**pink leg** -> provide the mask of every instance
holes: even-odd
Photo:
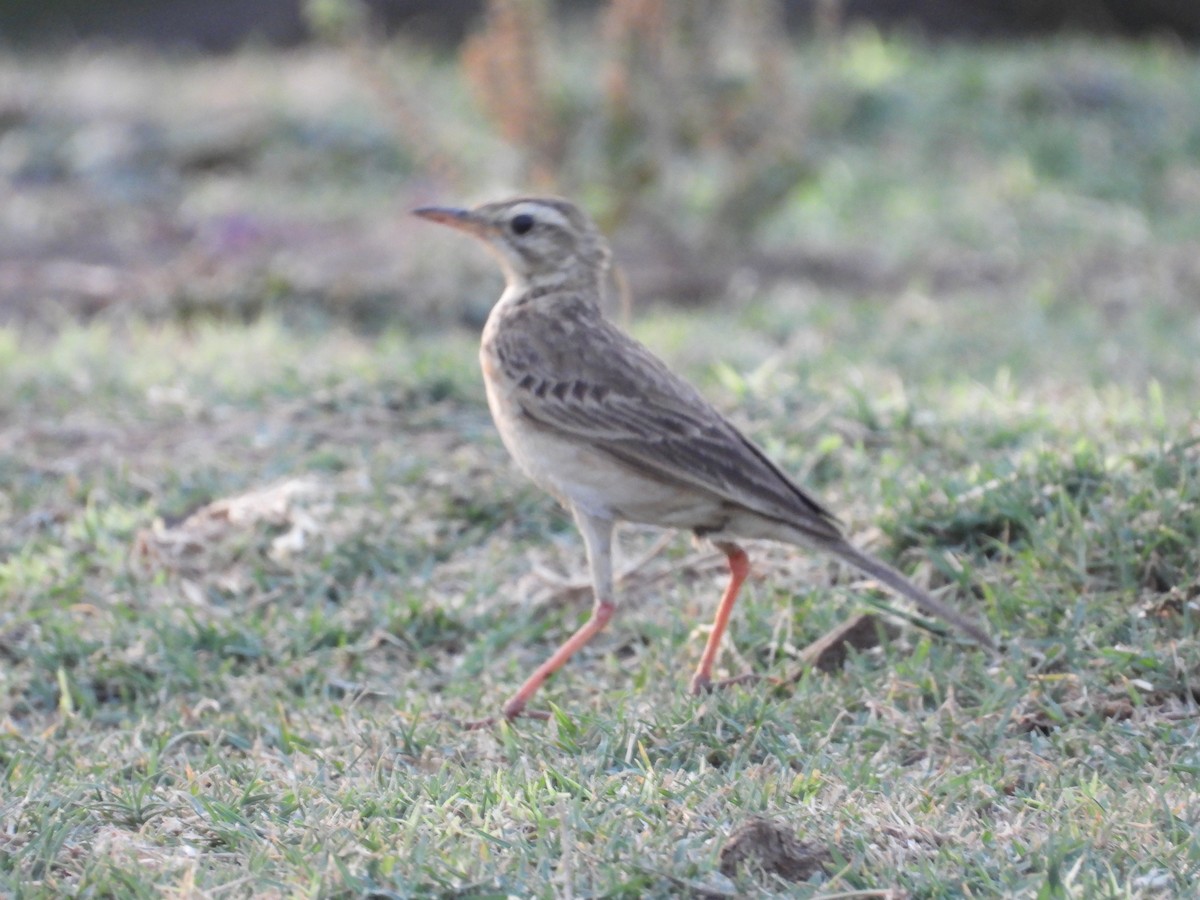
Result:
[[[585,645],[607,625],[615,610],[615,604],[609,601],[597,602],[589,619],[542,664],[535,671],[506,703],[503,708],[503,715],[510,720],[521,715],[528,701],[548,677],[564,665],[572,655]]]
[[[502,710],[503,718],[511,720],[523,715],[533,718],[547,719],[548,713],[524,711],[527,703],[549,676],[559,669],[581,648],[606,626],[614,614],[616,605],[614,601],[611,556],[613,521],[607,518],[590,515],[578,509],[572,509],[585,542],[595,597],[592,613],[588,620],[543,663],[527,679],[505,704]],[[469,723],[465,727],[473,729],[491,727],[498,717],[489,718]]]
[[[697,695],[712,688],[711,674],[731,613],[750,568],[748,556],[738,545],[731,543],[720,543],[716,546],[727,555],[730,572],[730,580],[718,607],[714,622],[699,664],[691,682],[691,692]]]

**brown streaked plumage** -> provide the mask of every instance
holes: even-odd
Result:
[[[834,515],[797,485],[704,398],[641,344],[603,317],[598,303],[609,258],[608,246],[588,217],[570,202],[552,198],[520,198],[470,209],[422,208],[414,214],[470,233],[484,241],[503,267],[508,284],[484,327],[480,356],[489,406],[502,439],[522,470],[571,511],[584,537],[595,596],[592,617],[533,673],[502,709],[507,718],[517,717],[544,680],[607,624],[615,611],[610,540],[617,520],[692,530],[727,554],[731,577],[691,687],[694,694],[708,688],[721,638],[750,563],[736,540],[766,538],[830,552],[876,578],[993,650],[991,639],[978,625],[919,588],[897,571],[847,542]]]

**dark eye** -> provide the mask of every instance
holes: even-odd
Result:
[[[512,219],[510,223],[510,227],[513,232],[518,235],[523,235],[529,232],[533,228],[535,221],[533,217],[527,214],[519,214]]]

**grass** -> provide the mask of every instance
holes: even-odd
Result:
[[[798,190],[762,235],[766,250],[829,243],[878,251],[892,288],[784,279],[753,284],[739,300],[699,312],[658,305],[641,311],[633,328],[844,516],[856,537],[986,621],[1010,646],[997,664],[971,648],[911,631],[882,650],[853,656],[843,671],[690,699],[684,692],[722,581],[718,560],[678,539],[628,579],[615,624],[538,695],[553,718],[464,733],[455,722],[489,713],[586,613],[581,545],[567,518],[512,468],[490,425],[476,374],[474,330],[392,323],[370,334],[336,319],[293,319],[283,290],[252,321],[110,318],[0,331],[0,773],[0,886],[15,896],[779,896],[1185,897],[1200,874],[1200,638],[1200,442],[1192,271],[1200,223],[1183,197],[1199,170],[1196,60],[1161,48],[1061,44],[1018,49],[930,50],[864,38],[831,71],[814,52],[797,58],[845,95],[818,118],[812,151],[823,175]],[[874,599],[847,571],[794,550],[763,545],[722,666],[790,676],[795,651]],[[722,848],[754,817],[765,817],[822,849],[824,870],[797,883],[754,863],[722,871]],[[646,551],[656,535],[633,528],[622,536],[627,559]],[[415,257],[449,238],[412,233]]]

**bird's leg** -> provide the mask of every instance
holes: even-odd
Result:
[[[503,707],[503,716],[510,720],[523,714],[526,704],[548,677],[566,663],[569,658],[604,628],[614,614],[616,607],[613,597],[612,556],[611,549],[613,520],[595,517],[574,509],[575,519],[584,538],[594,593],[594,604],[591,616],[571,637],[560,646],[550,658],[540,665]]]
[[[525,714],[524,710],[528,701],[549,676],[563,666],[572,655],[592,639],[597,633],[603,629],[615,611],[615,604],[610,601],[601,601],[595,603],[590,617],[575,633],[556,650],[554,654],[537,668],[505,704],[503,708],[504,717],[511,720]]]
[[[715,545],[726,555],[730,571],[730,580],[718,607],[715,619],[699,664],[691,682],[691,693],[696,695],[712,689],[713,685],[711,674],[731,613],[750,568],[748,556],[740,546],[731,542],[720,542]],[[742,676],[721,682],[721,686],[750,680],[753,676]]]

